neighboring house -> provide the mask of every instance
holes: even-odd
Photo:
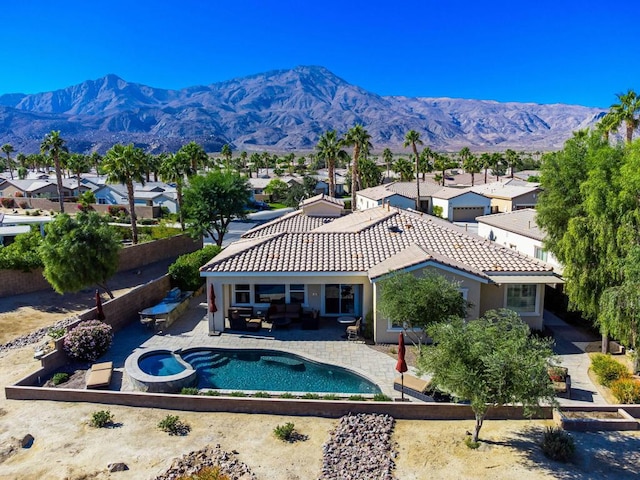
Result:
[[[452,222],[474,222],[476,216],[483,215],[490,213],[490,199],[471,190],[447,187],[443,187],[432,182],[421,181],[420,188],[420,199],[421,211],[433,214],[433,207],[440,207],[442,211],[442,217]],[[417,194],[417,186],[415,182],[395,182],[358,191],[356,195],[357,209],[361,210],[378,207],[384,204],[405,209],[415,209],[415,201]]]
[[[37,225],[42,235],[44,236],[44,225],[52,221],[52,217],[46,216],[35,216],[13,215],[8,215],[0,214],[0,244],[5,246],[13,242],[16,236],[23,233],[28,233],[33,225]]]
[[[520,180],[512,180],[505,182],[496,182],[474,187],[470,187],[472,191],[485,196],[491,199],[491,213],[504,213],[526,208],[534,208],[537,203],[538,196],[541,190],[538,184],[527,183]]]
[[[16,179],[12,180],[8,179],[0,185],[0,196],[5,197],[17,197],[45,198],[58,199],[57,185],[55,180],[25,179],[24,180]],[[72,196],[73,190],[65,186],[63,181],[63,188],[62,192],[64,198]]]
[[[514,249],[524,254],[552,265],[556,271],[561,272],[563,268],[553,254],[545,250],[543,244],[545,234],[538,226],[536,220],[536,211],[532,209],[524,209],[511,212],[478,217],[478,235],[498,244]]]
[[[491,209],[491,199],[484,196],[469,189],[460,189],[448,187],[443,187],[432,195],[432,209],[437,206],[442,208],[442,216],[451,222],[476,222],[476,217],[490,213]]]
[[[406,209],[415,207],[415,201],[414,199],[395,192],[388,188],[388,185],[382,185],[365,189],[356,192],[356,206],[357,210],[365,210],[371,208],[375,208],[387,204],[391,206]]]
[[[167,192],[145,191],[134,191],[134,204],[136,205],[155,206],[166,207],[170,213],[178,213],[179,207],[178,209],[177,198],[172,194]]]
[[[161,182],[149,182],[142,185],[138,183],[134,183],[134,204],[138,205],[167,207],[171,213],[176,213],[178,209],[177,205],[176,188]],[[94,185],[93,190],[94,195],[98,204],[114,205],[128,205],[128,197],[126,185],[118,184],[98,183],[97,179],[85,179],[86,186]]]
[[[382,316],[376,306],[381,280],[390,274],[403,271],[418,274],[427,271],[437,272],[458,283],[461,294],[470,303],[469,318],[476,318],[489,309],[506,307],[517,311],[533,329],[543,329],[544,284],[561,282],[552,267],[515,251],[495,244],[441,219],[399,209],[378,207],[338,216],[342,208],[334,199],[318,196],[304,202],[300,210],[255,228],[230,245],[200,269],[207,282],[207,293],[214,289],[217,312],[209,316],[209,331],[224,331],[226,313],[231,306],[252,306],[266,309],[272,301],[283,301],[318,310],[322,316],[335,317],[346,315],[366,317],[371,312],[374,340],[379,343],[395,343],[403,326]]]

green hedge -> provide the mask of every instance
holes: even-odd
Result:
[[[173,285],[184,291],[193,291],[198,289],[204,282],[204,278],[200,277],[199,268],[216,256],[222,249],[216,245],[207,245],[200,250],[180,256],[168,269]]]
[[[610,355],[600,354],[596,354],[592,356],[591,368],[597,376],[600,383],[605,386],[609,387],[614,382],[621,379],[625,379],[631,377],[630,373],[626,367],[614,359]]]

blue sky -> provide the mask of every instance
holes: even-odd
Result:
[[[486,1],[447,0],[399,1],[321,1],[215,1],[111,0],[107,2],[31,0],[20,2],[3,2],[0,35],[0,93],[32,93],[58,89],[114,73],[126,80],[166,89],[208,84],[270,70],[291,68],[298,65],[322,65],[349,82],[382,95],[471,98],[504,101],[576,104],[608,108],[616,100],[615,94],[633,88],[640,92],[639,2],[635,0],[608,2],[590,0]]]

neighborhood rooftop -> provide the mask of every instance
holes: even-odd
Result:
[[[545,237],[544,233],[537,224],[536,219],[536,211],[533,209],[523,209],[505,213],[482,216],[478,217],[477,220],[488,225],[531,238],[542,241]]]

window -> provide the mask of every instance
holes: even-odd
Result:
[[[289,288],[290,298],[290,303],[295,304],[305,304],[305,284],[291,284]]]
[[[538,286],[534,284],[513,284],[507,286],[507,301],[506,307],[520,313],[536,313],[537,293]]]
[[[535,258],[541,260],[545,262],[547,261],[548,255],[547,251],[541,248],[536,246],[535,248],[534,246],[534,254]]]
[[[246,284],[235,285],[235,304],[250,304],[250,285]]]
[[[260,285],[256,284],[255,287],[255,294],[254,298],[256,303],[285,303],[285,284],[266,284]]]

